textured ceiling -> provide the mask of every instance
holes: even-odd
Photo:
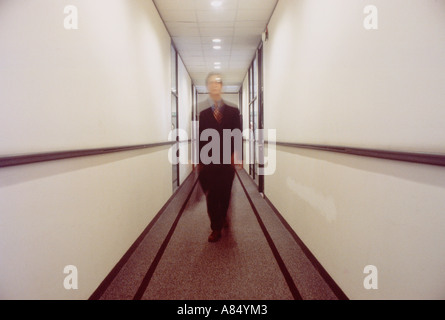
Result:
[[[205,92],[205,78],[209,71],[215,70],[215,62],[219,62],[224,79],[225,92],[238,92],[250,64],[261,41],[261,36],[272,14],[278,0],[220,0],[220,6],[212,6],[213,0],[153,0],[192,79],[200,92]],[[214,38],[221,39],[221,43],[212,43]],[[222,48],[217,50],[212,47],[218,45]]]

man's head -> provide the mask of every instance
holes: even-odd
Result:
[[[206,79],[206,83],[210,96],[216,98],[220,97],[222,93],[223,83],[221,74],[214,72],[210,72],[212,73],[209,73]]]

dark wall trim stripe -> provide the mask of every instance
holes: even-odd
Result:
[[[166,142],[156,143],[151,144],[128,146],[115,147],[92,149],[77,150],[65,151],[31,154],[12,156],[4,157],[0,157],[0,168],[43,162],[66,159],[89,156],[106,154],[113,153],[143,149],[152,148],[162,146],[171,145],[175,143],[174,141],[170,141]]]
[[[270,235],[261,218],[251,198],[238,173],[239,172],[235,172],[242,187],[246,196],[255,215],[262,231],[277,262],[280,269],[291,292],[293,296],[294,300],[303,300],[301,295],[293,280],[293,279],[284,262]]]
[[[337,146],[320,145],[280,142],[276,142],[276,146],[282,146],[295,148],[312,149],[316,150],[340,153],[368,157],[384,159],[431,165],[441,166],[445,166],[445,155],[439,154],[417,153],[393,151],[390,151],[374,149],[357,148]],[[264,144],[268,144],[267,140]]]

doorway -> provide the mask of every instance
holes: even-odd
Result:
[[[248,110],[249,127],[250,131],[248,143],[249,153],[249,174],[257,185],[260,193],[264,193],[264,176],[260,174],[260,169],[264,168],[264,138],[263,134],[264,124],[264,105],[263,70],[263,49],[261,44],[256,53],[255,57],[252,62],[248,72],[248,94],[249,98],[248,101],[249,105]]]

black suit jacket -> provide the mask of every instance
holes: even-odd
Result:
[[[235,146],[234,137],[231,138],[231,147],[230,151],[224,151],[223,130],[226,129],[232,130],[239,129],[241,132],[240,114],[239,109],[230,105],[223,101],[224,105],[222,111],[223,117],[220,125],[217,121],[214,116],[212,108],[210,107],[202,111],[199,116],[199,165],[200,183],[205,192],[215,180],[219,180],[227,174],[229,179],[230,177],[229,171],[233,172],[232,163],[224,164],[223,152],[230,152],[230,158],[233,159],[234,148]],[[201,141],[201,133],[207,129],[214,129],[219,134],[220,146],[220,159],[219,163],[203,164],[201,156],[201,151],[204,146],[212,141]]]

